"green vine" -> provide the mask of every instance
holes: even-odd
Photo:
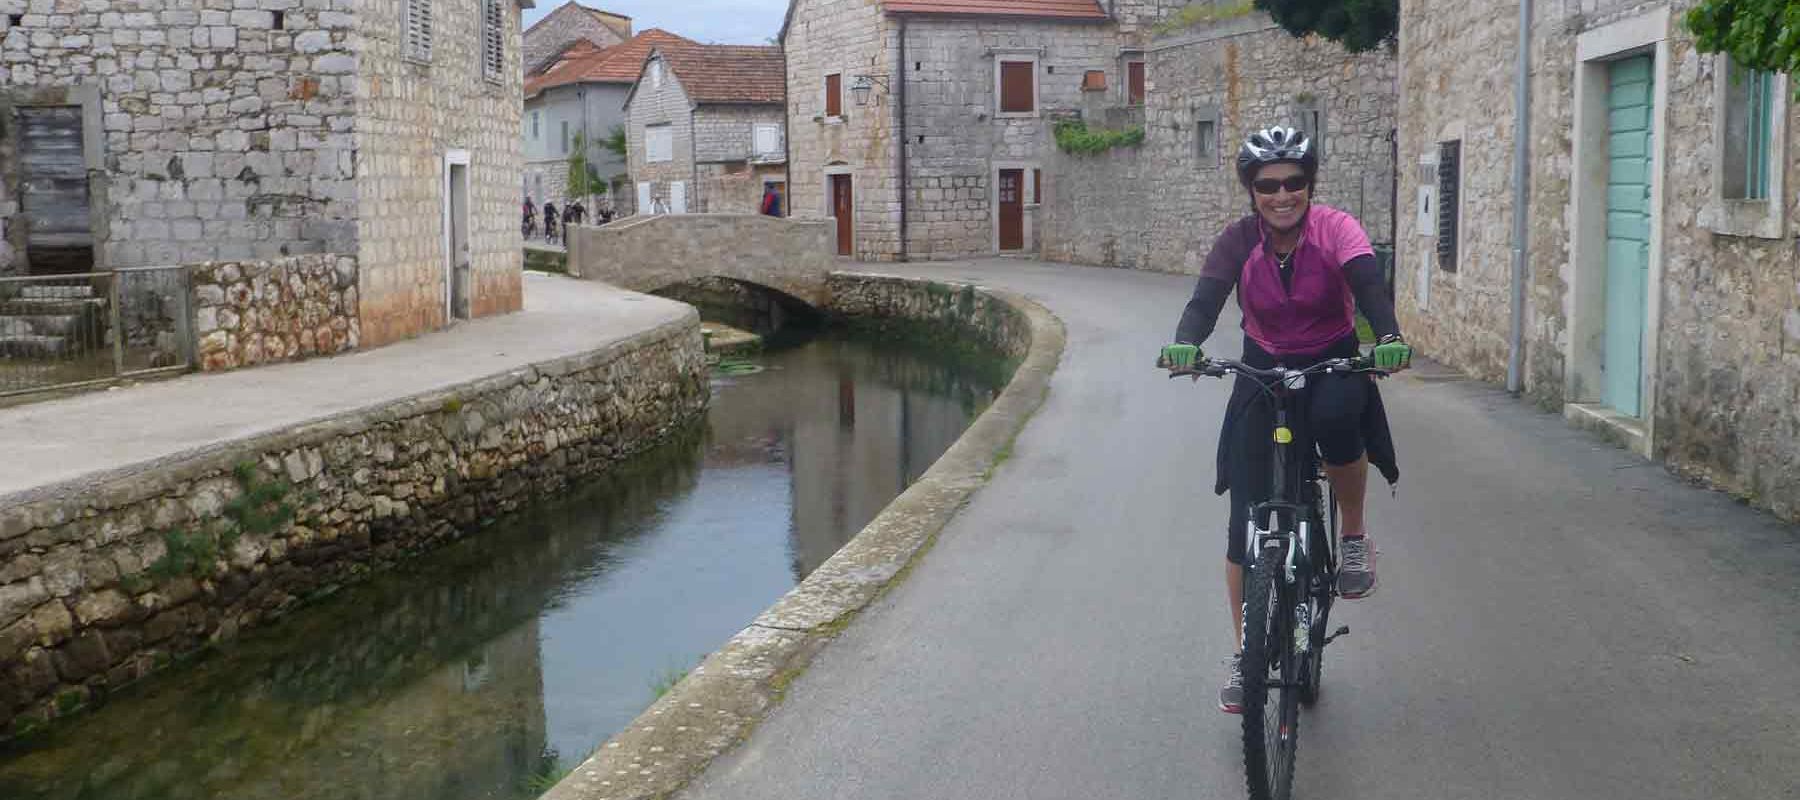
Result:
[[[1142,144],[1145,138],[1144,127],[1136,126],[1122,130],[1089,129],[1083,121],[1064,121],[1056,124],[1053,130],[1057,146],[1064,152],[1080,155],[1094,155],[1117,147],[1134,147]]]
[[[233,475],[242,492],[223,507],[223,518],[195,529],[177,528],[164,532],[163,537],[166,553],[148,568],[148,573],[160,581],[186,575],[202,578],[211,571],[222,553],[226,552],[245,534],[261,536],[279,530],[294,518],[297,509],[286,500],[294,489],[287,481],[263,479],[253,462],[243,462],[233,469]]]

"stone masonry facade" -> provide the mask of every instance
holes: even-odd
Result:
[[[446,542],[655,444],[704,413],[708,393],[704,355],[696,316],[608,348],[246,441],[149,470],[89,483],[56,495],[11,497],[0,508],[0,729],[19,731],[80,707],[164,666],[174,657],[274,618],[316,592],[398,563],[409,553]],[[196,536],[224,525],[233,502],[251,490],[292,517],[269,530],[238,530],[219,550],[195,552]],[[167,569],[179,553],[188,553],[184,569]]]
[[[1533,26],[1529,237],[1522,380],[1526,395],[1669,465],[1791,519],[1800,519],[1800,322],[1800,151],[1800,104],[1789,99],[1774,123],[1786,150],[1770,153],[1780,188],[1759,231],[1728,225],[1718,188],[1720,57],[1698,53],[1679,20],[1693,2],[1591,1],[1538,3]],[[1406,0],[1402,5],[1400,150],[1402,199],[1435,189],[1435,160],[1440,141],[1461,141],[1461,232],[1455,272],[1438,266],[1436,231],[1400,215],[1398,304],[1403,326],[1424,351],[1481,379],[1499,380],[1506,376],[1510,319],[1513,111],[1511,100],[1518,11],[1516,2],[1475,5],[1432,0]],[[1606,174],[1592,141],[1604,142],[1605,116],[1591,111],[1603,98],[1607,58],[1650,52],[1658,102],[1653,148],[1652,239],[1644,339],[1642,410],[1636,417],[1603,409],[1596,387],[1606,278],[1594,232],[1604,230],[1604,206],[1587,202]]]
[[[208,262],[190,270],[199,369],[206,371],[220,371],[345,352],[358,348],[361,336],[357,294],[358,272],[355,259],[347,256],[307,255],[260,262]]]
[[[764,181],[785,181],[784,157],[779,152],[760,156],[754,152],[757,125],[775,125],[777,146],[783,140],[786,121],[780,103],[727,103],[695,102],[666,60],[657,52],[646,65],[645,76],[634,89],[627,107],[629,165],[634,203],[637,183],[650,183],[652,199],[671,204],[671,183],[683,183],[688,213],[754,213],[758,211]],[[645,144],[651,128],[666,126],[670,131],[670,160],[649,162]],[[660,84],[653,75],[661,69]],[[637,213],[649,213],[649,209],[637,209]]]
[[[671,204],[671,183],[683,182],[689,211],[694,210],[693,188],[696,179],[695,158],[695,108],[665,60],[654,53],[645,65],[644,74],[627,102],[628,168],[635,198],[637,184],[649,182],[653,200]],[[649,129],[664,127],[669,130],[670,148],[667,160],[649,161],[646,146]],[[639,208],[637,213],[650,213],[650,209]],[[653,77],[659,72],[660,80]]]
[[[585,39],[600,47],[608,47],[625,42],[633,36],[631,19],[597,9],[586,8],[577,0],[569,0],[533,25],[523,36],[523,69],[532,70],[546,63],[574,43]]]
[[[1094,155],[1067,154],[1050,147],[1042,217],[1043,257],[1053,260],[1197,274],[1218,231],[1251,211],[1248,195],[1238,182],[1234,162],[1237,145],[1249,131],[1277,123],[1303,127],[1321,144],[1323,153],[1315,199],[1355,215],[1375,244],[1393,243],[1394,138],[1397,110],[1395,58],[1383,52],[1352,56],[1333,43],[1315,38],[1298,39],[1277,28],[1265,15],[1258,14],[1182,31],[1152,43],[1146,51],[1145,143]],[[1324,125],[1312,123],[1312,110],[1320,111]]]

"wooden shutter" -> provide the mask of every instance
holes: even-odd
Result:
[[[1030,113],[1035,111],[1034,66],[1033,62],[1002,62],[1000,68],[1000,93],[1001,97],[1000,112],[1005,113]]]
[[[763,124],[758,124],[755,129],[754,155],[761,157],[775,155],[780,151],[779,126]]]
[[[483,0],[483,27],[482,56],[484,77],[491,81],[500,81],[504,66],[504,40],[505,20],[503,14],[502,0]]]
[[[1128,64],[1128,104],[1134,106],[1143,105],[1145,101],[1146,83],[1145,62],[1135,61]]]
[[[1032,196],[1032,204],[1042,204],[1042,186],[1043,186],[1041,169],[1034,168],[1032,178],[1033,185]]]
[[[83,146],[82,109],[78,106],[22,107],[17,110],[22,178],[21,208],[26,226],[27,248],[87,247],[93,244],[90,222],[89,184]]]
[[[1440,143],[1438,166],[1438,232],[1437,251],[1441,268],[1453,272],[1457,270],[1459,189],[1460,167],[1460,140]]]
[[[404,54],[406,58],[427,62],[431,60],[433,26],[432,11],[432,0],[405,0],[404,19]]]
[[[831,74],[826,76],[825,82],[825,116],[834,117],[842,115],[841,88],[841,74]]]

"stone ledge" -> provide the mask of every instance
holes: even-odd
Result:
[[[1641,456],[1649,457],[1648,434],[1642,420],[1626,416],[1611,408],[1595,404],[1570,403],[1564,406],[1564,418],[1577,428],[1591,432],[1612,443]]]
[[[748,738],[765,714],[782,701],[786,688],[855,616],[899,581],[991,473],[1005,451],[1043,401],[1066,344],[1064,325],[1043,306],[1017,295],[963,283],[873,274],[831,273],[833,311],[852,304],[860,312],[934,319],[932,313],[960,307],[961,298],[971,298],[962,316],[978,321],[974,301],[1001,305],[1029,332],[1029,343],[1018,342],[1023,360],[1001,395],[921,477],[830,559],[728,642],[545,795],[543,800],[636,800],[671,796],[703,772],[710,762]],[[883,293],[913,292],[912,298],[842,298],[840,292],[857,285]],[[988,331],[991,341],[1005,338],[1004,331]]]

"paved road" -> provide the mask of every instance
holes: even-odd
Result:
[[[1397,500],[1381,491],[1371,502],[1383,584],[1375,597],[1339,606],[1355,633],[1332,647],[1324,699],[1303,722],[1297,793],[1310,798],[1670,798],[1800,798],[1800,532],[1672,477],[1488,386],[1422,374],[1385,385],[1396,418],[1404,477]],[[1212,706],[1229,644],[1221,578],[1223,502],[1211,495],[1211,458],[1226,385],[1166,382],[1146,365],[1173,326],[1191,285],[1187,278],[996,261],[890,270],[960,277],[1021,291],[1043,302],[1066,321],[1071,342],[1048,399],[992,482],[951,525],[917,570],[826,649],[747,744],[720,760],[684,794],[690,799],[921,798],[1243,798],[1237,723]]]
[[[521,313],[461,322],[450,329],[382,347],[340,356],[217,374],[195,375],[0,410],[0,503],[58,483],[142,465],[220,444],[485,378],[534,364],[593,351],[667,324],[678,324],[692,311],[682,304],[586,281],[528,273],[524,280],[525,308]]]

